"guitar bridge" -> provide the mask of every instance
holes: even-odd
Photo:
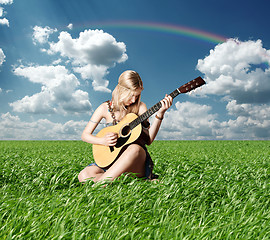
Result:
[[[113,146],[109,146],[111,152],[115,151],[114,150],[114,147]]]

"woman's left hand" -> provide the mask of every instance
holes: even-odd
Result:
[[[163,116],[166,111],[171,107],[173,100],[173,98],[169,95],[166,94],[165,98],[164,99],[160,101],[162,105],[162,106],[159,110],[158,112]]]

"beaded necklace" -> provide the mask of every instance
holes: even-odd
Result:
[[[108,106],[108,110],[111,114],[111,116],[113,120],[113,125],[116,125],[117,124],[117,120],[116,120],[114,112],[112,107],[111,106],[111,101],[109,100],[107,101],[106,101]]]

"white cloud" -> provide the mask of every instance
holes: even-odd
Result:
[[[71,30],[73,29],[73,24],[71,23],[66,27]]]
[[[15,69],[14,72],[15,75],[22,76],[26,78],[31,82],[41,84],[41,92],[35,94],[31,96],[26,96],[20,100],[17,101],[10,104],[14,111],[18,112],[33,113],[57,113],[61,114],[74,113],[81,113],[90,112],[91,108],[91,102],[90,104],[88,93],[77,89],[79,85],[79,82],[75,75],[70,73],[64,66],[34,66],[26,67],[22,66]]]
[[[209,55],[203,59],[198,60],[197,69],[201,71],[205,75],[205,79],[207,83],[204,87],[201,93],[204,94],[209,94],[222,95],[237,100],[238,103],[265,103],[270,101],[270,51],[263,48],[261,40],[241,42],[241,41],[234,39],[227,40],[227,42],[217,45],[214,50],[211,50]]]
[[[206,95],[213,94],[223,96],[223,100],[228,101],[226,109],[229,115],[232,119],[218,123],[213,135],[214,138],[219,137],[222,139],[269,139],[270,133],[270,66],[270,50],[263,48],[261,40],[243,42],[230,38],[227,42],[217,45],[214,50],[211,50],[209,56],[199,60],[197,66],[198,70],[202,72],[207,83],[199,94]]]
[[[2,19],[0,19],[0,25],[5,25],[9,26],[9,22],[8,19],[4,18]]]
[[[64,124],[52,122],[46,119],[40,119],[33,122],[29,122],[23,121],[17,116],[12,115],[8,112],[9,113],[2,114],[0,120],[0,139],[3,140],[80,140],[81,134],[87,123],[88,122],[82,121],[74,121],[72,120],[65,123]]]
[[[0,25],[7,25],[9,28],[9,20],[7,18],[3,18],[1,19],[0,20]],[[13,0],[0,0],[0,4],[6,5],[8,4],[12,4],[13,2]],[[1,6],[0,9],[0,17],[4,17],[3,16],[5,13],[3,8]]]
[[[0,89],[0,93],[4,93],[8,94],[9,93],[14,91],[12,90],[3,90],[1,87]]]
[[[5,59],[6,57],[2,49],[0,47],[0,67],[5,61]]]
[[[227,130],[224,133],[224,137],[228,139],[269,139],[270,133],[270,106],[266,104],[259,105],[247,104],[237,104],[236,99],[228,103],[226,108],[227,108],[229,114],[236,117],[236,119],[227,121],[222,123],[222,126]]]
[[[217,115],[211,113],[212,109],[210,106],[189,102],[176,102],[175,105],[176,109],[171,109],[166,112],[158,137],[162,139],[179,139],[177,140],[186,139],[210,139],[215,137],[215,128],[218,128],[219,123],[216,119]]]
[[[61,60],[60,58],[52,62],[53,65],[57,65],[61,63],[62,62],[62,58]]]
[[[81,74],[83,79],[90,79],[94,82],[92,84],[95,91],[104,91],[109,92],[111,91],[107,88],[108,84],[108,80],[105,78],[108,73],[108,69],[115,66],[116,62],[117,63],[125,62],[127,60],[126,47],[123,42],[117,42],[114,37],[107,33],[105,33],[101,30],[86,30],[80,33],[79,38],[73,39],[69,33],[65,32],[61,32],[59,36],[59,41],[56,43],[52,42],[48,51],[49,54],[53,54],[60,53],[61,56],[67,58],[72,61],[73,66],[75,71]]]
[[[34,30],[32,37],[33,41],[36,46],[37,43],[41,44],[44,44],[48,42],[49,36],[55,32],[57,32],[57,29],[51,29],[51,28],[47,26],[43,28],[44,27],[36,26],[32,29]]]
[[[228,103],[226,108],[229,114],[236,118],[225,121],[220,121],[217,114],[213,114],[211,106],[188,102],[176,102],[175,109],[170,109],[165,115],[158,137],[160,139],[164,139],[185,140],[189,139],[196,140],[200,140],[223,139],[221,140],[232,139],[236,140],[238,139],[269,140],[270,132],[270,106],[266,104],[260,106],[249,104],[237,104],[235,99]]]
[[[74,67],[73,70],[78,73],[80,73],[82,78],[86,80],[87,79],[91,79],[93,80],[92,85],[94,89],[94,90],[98,91],[107,92],[112,92],[106,87],[109,85],[109,81],[105,79],[105,77],[108,73],[108,67],[107,67],[103,65],[95,65],[87,64],[87,65],[80,67]]]
[[[0,4],[7,5],[8,4],[12,4],[13,2],[13,0],[0,0]]]

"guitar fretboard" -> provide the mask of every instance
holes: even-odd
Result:
[[[197,88],[205,84],[205,81],[200,77],[198,77],[193,80],[183,85],[171,93],[169,95],[173,98],[174,98],[181,93],[185,93]],[[156,104],[134,120],[129,124],[131,130],[141,123],[147,119],[160,109],[162,106],[161,102],[159,102]]]
[[[135,128],[138,125],[147,119],[159,110],[162,106],[161,102],[158,102],[141,115],[130,123],[129,125],[131,129]],[[181,92],[177,89],[170,94],[169,95],[173,98],[175,98]]]

